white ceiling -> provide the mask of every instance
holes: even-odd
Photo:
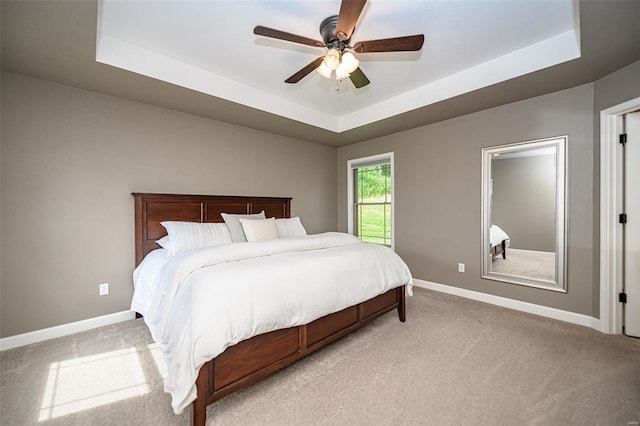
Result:
[[[355,89],[349,80],[342,81],[337,92],[336,83],[313,72],[296,85],[285,84],[284,80],[317,57],[324,54],[325,50],[253,35],[253,27],[261,25],[321,40],[317,27],[325,17],[339,13],[340,1],[139,1],[102,0],[98,4],[96,61],[338,133],[349,130],[580,57],[579,12],[577,2],[570,0],[553,0],[398,1],[370,0],[365,7],[351,42],[424,33],[426,41],[421,52],[358,54],[362,69],[372,83],[362,89]]]

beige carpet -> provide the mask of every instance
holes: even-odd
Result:
[[[555,253],[549,253],[524,250],[507,249],[506,256],[506,260],[499,256],[494,257],[492,261],[492,272],[496,272],[510,275],[555,281]]]
[[[210,406],[207,415],[218,425],[291,425],[296,424],[359,425],[633,425],[640,421],[640,340],[626,337],[603,335],[594,330],[417,288],[415,296],[409,299],[407,323],[400,323],[395,313],[384,316],[367,327],[260,382]],[[8,425],[189,425],[188,411],[177,417],[170,410],[170,398],[162,391],[162,369],[159,354],[142,320],[134,320],[1,353],[0,424]]]

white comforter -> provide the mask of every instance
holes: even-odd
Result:
[[[132,307],[143,314],[155,340],[163,349],[168,370],[164,390],[171,394],[174,412],[181,413],[196,397],[195,379],[201,366],[224,351],[227,347],[261,333],[308,323],[318,318],[364,301],[398,286],[408,284],[407,291],[411,294],[412,279],[408,267],[393,251],[384,246],[363,243],[351,234],[326,233],[282,240],[231,244],[187,252],[165,260],[162,269],[144,264],[155,257],[150,254],[134,273],[135,292]]]
[[[503,240],[509,240],[510,238],[508,234],[497,225],[491,225],[490,230],[490,243],[492,247],[500,245]]]

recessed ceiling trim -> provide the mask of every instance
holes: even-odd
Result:
[[[104,34],[99,33],[97,38],[96,53],[96,61],[104,64],[113,66],[183,87],[228,100],[335,132],[339,132],[338,126],[339,122],[336,117],[260,90],[191,65]]]
[[[352,95],[351,91],[340,95],[324,90],[314,92],[311,84],[297,88],[295,96],[291,96],[292,91],[284,91],[271,85],[272,91],[260,80],[235,79],[218,73],[221,64],[216,63],[209,69],[189,60],[193,56],[181,55],[184,49],[174,46],[174,55],[164,49],[162,44],[155,43],[153,37],[164,39],[156,30],[171,21],[170,12],[182,14],[183,9],[162,8],[152,9],[156,14],[144,14],[144,8],[135,9],[116,7],[120,3],[99,0],[96,51],[96,61],[280,116],[333,132],[341,133],[499,83],[581,57],[578,6],[573,0],[559,1],[557,10],[565,21],[559,27],[573,29],[559,33],[550,33],[546,27],[546,39],[537,42],[494,58],[479,63],[467,62],[470,67],[445,76],[437,80],[428,79],[420,86],[383,100],[383,96],[373,96],[373,91]],[[442,37],[433,36],[434,50],[445,56],[439,59],[432,55],[429,60],[447,64],[447,58],[452,59],[452,63],[462,63],[442,49]],[[145,32],[126,32],[122,28],[134,28],[135,18],[144,22],[157,23],[155,27],[147,25]],[[186,22],[202,23],[197,17],[210,10],[206,8],[194,8],[200,15],[184,14],[181,26]],[[408,72],[407,80],[416,80],[427,75],[431,69],[423,66],[421,74],[417,74],[414,65]],[[254,48],[256,42],[251,37],[252,45],[236,34],[237,43],[246,50]],[[241,14],[236,17],[240,22],[229,29],[245,28],[242,19],[254,20],[258,18]],[[244,63],[244,70],[255,68],[255,63],[266,64],[264,55],[254,63]],[[344,108],[337,108],[359,96],[360,103],[354,102],[346,113]],[[211,34],[204,31],[210,27],[193,25],[200,29],[192,31],[194,35]],[[377,70],[372,64],[369,68],[381,76],[385,67],[379,64]],[[568,17],[563,3],[573,6],[574,14]],[[503,30],[502,37],[518,37],[518,30],[506,33]],[[285,50],[281,49],[273,58],[284,58]],[[145,16],[155,16],[157,20],[143,21]],[[404,78],[401,69],[394,78]],[[169,25],[174,32],[181,27]],[[196,43],[204,53],[209,51]],[[540,27],[545,31],[545,24],[540,21]],[[289,63],[281,59],[277,64]],[[109,4],[109,14],[104,11]],[[183,46],[190,46],[183,39]],[[489,43],[487,53],[492,51]],[[428,49],[422,54],[430,55]],[[460,49],[449,49],[455,53]],[[249,28],[254,23],[246,23]],[[392,80],[383,84],[393,84]],[[371,102],[361,102],[367,98]]]
[[[574,29],[470,68],[421,87],[368,107],[343,116],[339,118],[339,133],[428,105],[476,90],[568,61],[579,58],[581,54],[579,42],[579,37]]]

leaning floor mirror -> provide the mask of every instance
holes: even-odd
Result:
[[[566,166],[567,136],[483,148],[482,225],[482,242],[483,278],[562,292],[566,292],[566,243]]]

